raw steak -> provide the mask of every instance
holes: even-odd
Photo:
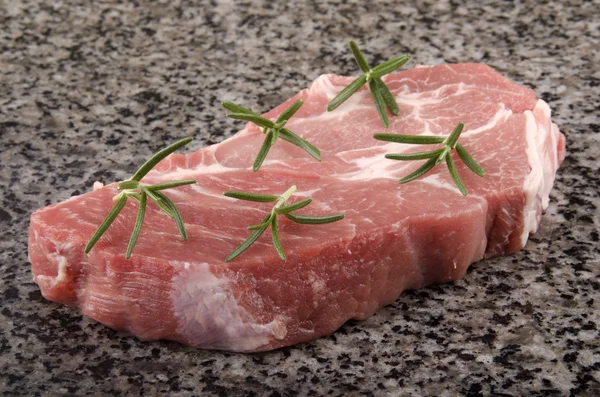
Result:
[[[138,206],[131,201],[89,255],[83,253],[84,246],[113,204],[112,197],[118,192],[113,184],[37,211],[31,217],[29,253],[35,279],[45,298],[80,308],[83,313],[115,329],[126,330],[145,340],[170,339],[196,347],[240,351],[262,351],[314,339],[333,332],[349,319],[366,319],[377,309],[394,301],[402,291],[459,279],[471,263],[487,257],[518,251],[537,228],[557,170],[564,156],[564,137],[550,119],[550,108],[530,90],[509,81],[484,64],[460,64],[417,68],[388,76],[384,79],[397,99],[402,115],[390,119],[391,127],[385,132],[448,135],[459,121],[466,124],[460,141],[488,173],[481,179],[454,158],[470,195],[462,197],[443,164],[420,179],[401,186],[396,181],[423,163],[386,160],[383,154],[423,150],[422,146],[387,143],[372,139],[372,133],[384,132],[370,95],[365,87],[334,112],[326,113],[326,105],[352,78],[325,74],[290,100],[265,115],[273,119],[295,99],[302,98],[305,104],[287,126],[322,150],[323,163],[317,162],[300,149],[279,140],[258,173],[251,172],[251,165],[263,139],[260,131],[252,124],[224,142],[184,155],[171,155],[143,180],[146,184],[194,177],[199,183],[169,191],[187,223],[189,242],[182,241],[174,223],[151,204],[132,259],[123,260]],[[250,203],[223,197],[228,189],[279,194],[292,185],[298,185],[297,200],[311,195],[315,202],[298,213],[320,215],[344,212],[347,218],[336,223],[316,226],[295,224],[280,216],[280,237],[289,260],[281,262],[272,246],[269,230],[246,253],[228,264],[223,259],[248,236],[247,225],[259,223],[272,204]]]

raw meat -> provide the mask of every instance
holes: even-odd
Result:
[[[391,129],[384,131],[370,95],[365,87],[334,112],[326,113],[326,105],[352,78],[323,74],[307,89],[265,115],[273,120],[292,101],[302,97],[305,104],[287,126],[322,150],[322,164],[285,141],[277,141],[259,172],[251,172],[251,165],[263,139],[260,131],[252,124],[222,143],[187,154],[171,155],[144,179],[147,184],[194,177],[199,183],[169,191],[186,221],[190,241],[182,241],[174,223],[151,204],[132,259],[123,260],[138,206],[131,201],[89,255],[82,253],[86,243],[109,210],[116,190],[113,184],[37,211],[31,217],[29,255],[35,280],[47,299],[78,307],[85,314],[114,329],[127,330],[145,340],[168,339],[203,348],[243,351],[262,351],[313,339],[331,333],[349,319],[364,319],[396,299],[402,291],[458,279],[474,261],[519,250],[537,228],[558,167],[564,156],[564,137],[550,119],[549,106],[532,91],[511,82],[483,64],[460,64],[413,68],[384,78],[398,102],[402,115],[390,118]],[[462,197],[443,164],[422,178],[401,186],[395,181],[423,163],[386,160],[383,154],[423,150],[422,146],[387,143],[371,139],[374,132],[448,135],[461,120],[466,125],[460,141],[487,172],[481,179],[456,160],[456,164],[470,195]],[[273,248],[269,231],[241,256],[228,264],[223,259],[249,235],[246,226],[259,223],[272,204],[242,202],[222,196],[227,189],[280,194],[295,183],[298,187],[297,199],[312,196],[315,202],[299,212],[317,215],[345,212],[344,221],[316,226],[293,224],[282,217],[278,231],[289,260],[282,262]]]

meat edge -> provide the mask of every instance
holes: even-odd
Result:
[[[526,131],[527,147],[526,151],[531,171],[526,177],[523,184],[523,190],[525,194],[525,205],[523,213],[523,231],[521,237],[521,248],[525,246],[530,234],[535,234],[541,222],[542,212],[549,206],[549,197],[557,171],[565,156],[565,137],[558,129],[557,125],[551,121],[551,111],[548,104],[540,98],[533,109],[524,113],[527,119]]]
[[[177,331],[180,341],[195,347],[232,350],[242,352],[254,351],[268,344],[274,339],[283,339],[287,333],[285,325],[277,318],[266,324],[260,324],[255,321],[252,315],[239,305],[229,288],[227,279],[215,277],[211,271],[208,263],[185,263],[171,264],[183,269],[173,276],[171,297],[172,301],[172,311],[177,324]]]

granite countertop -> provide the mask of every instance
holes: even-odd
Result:
[[[5,1],[0,12],[0,180],[2,185],[0,276],[0,390],[6,395],[136,395],[271,396],[498,395],[600,396],[600,327],[599,159],[600,11],[597,3],[578,1],[511,3],[486,0],[470,7],[447,1],[352,4],[348,2],[292,2],[282,6],[273,2],[185,1],[94,2],[69,0]],[[72,309],[44,300],[33,281],[26,250],[29,215],[38,208],[90,190],[95,180],[108,182],[127,177],[147,156],[178,138],[195,135],[194,148],[217,142],[239,130],[241,124],[225,118],[218,102],[230,99],[264,111],[280,103],[323,73],[357,74],[346,44],[350,38],[358,40],[373,63],[406,52],[413,55],[412,65],[451,62],[485,62],[519,83],[533,88],[553,108],[553,118],[567,137],[568,155],[560,171],[540,230],[518,254],[475,263],[462,280],[407,293],[366,321],[350,322],[333,335],[309,343],[260,354],[237,354],[197,350],[171,342],[146,343],[92,321]]]

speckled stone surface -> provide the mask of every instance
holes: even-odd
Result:
[[[600,274],[599,213],[600,101],[600,5],[596,2],[510,2],[480,1],[467,5],[446,1],[355,4],[313,1],[279,5],[269,2],[114,1],[46,1],[0,0],[0,183],[2,187],[0,275],[0,391],[7,395],[38,396],[167,395],[176,396],[397,396],[401,395],[600,396]],[[180,137],[195,135],[194,148],[220,141],[242,126],[225,118],[218,101],[231,100],[265,111],[306,86],[321,73],[355,74],[357,69],[346,46],[349,38],[357,39],[373,63],[404,52],[413,54],[412,65],[470,61],[487,63],[512,79],[533,88],[553,108],[553,118],[567,137],[568,155],[559,173],[541,229],[519,254],[478,262],[461,281],[409,292],[365,322],[351,322],[330,337],[268,353],[247,355],[197,350],[169,342],[144,343],[127,334],[115,332],[70,309],[43,299],[33,281],[27,257],[28,216],[37,208],[89,190],[95,180],[109,182],[128,176],[149,154]]]

